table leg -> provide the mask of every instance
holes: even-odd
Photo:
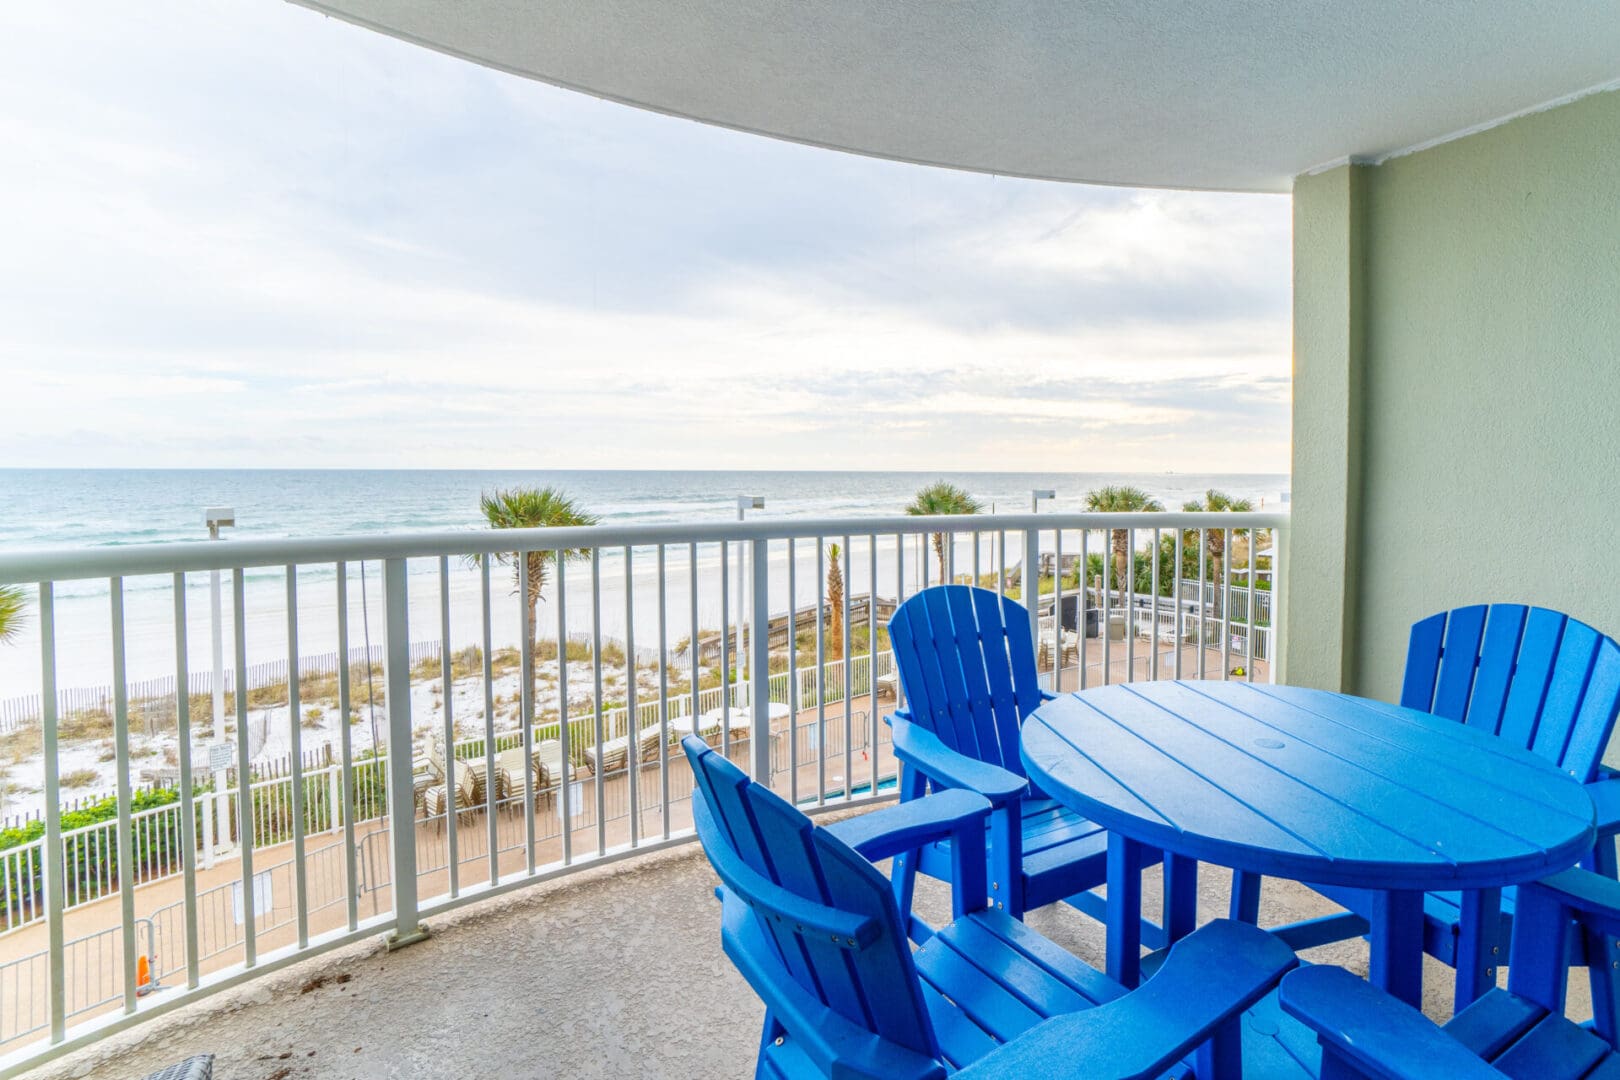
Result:
[[[1234,870],[1229,913],[1229,918],[1257,926],[1258,922],[1262,879],[1260,875],[1245,871]]]
[[[1501,958],[1500,923],[1501,889],[1463,890],[1461,897],[1459,937],[1456,958],[1457,971],[1454,1010],[1460,1012],[1496,985],[1496,969]]]
[[[1143,856],[1141,844],[1111,830],[1108,840],[1106,915],[1106,962],[1109,976],[1127,988],[1134,988],[1140,983],[1141,941],[1141,880]]]
[[[1164,889],[1164,922],[1167,945],[1172,945],[1196,929],[1198,864],[1196,859],[1185,856],[1165,853],[1163,865]]]
[[[1423,893],[1419,891],[1395,890],[1379,890],[1370,893],[1370,981],[1393,996],[1415,1007],[1421,1007],[1422,991],[1422,970]]]

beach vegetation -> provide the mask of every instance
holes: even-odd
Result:
[[[941,479],[920,489],[904,510],[908,516],[974,515],[982,512],[984,506],[964,489]],[[947,563],[944,532],[935,532],[931,537],[939,568],[938,582],[947,582]]]
[[[65,789],[81,789],[95,786],[100,780],[100,771],[92,768],[83,768],[69,771],[60,775],[60,785]]]
[[[480,496],[480,510],[492,529],[529,529],[585,527],[597,524],[599,519],[557,487],[500,489]],[[512,568],[515,593],[523,588],[523,574],[527,572],[526,612],[529,641],[535,642],[538,604],[554,561],[559,554],[565,560],[587,557],[588,551],[582,548],[556,552],[550,550],[504,553],[495,556],[497,561]]]
[[[841,558],[841,548],[837,543],[828,545],[828,556],[826,586],[827,607],[829,615],[827,626],[828,641],[826,651],[827,658],[835,660],[843,658],[843,606],[845,586]]]
[[[1161,512],[1165,509],[1160,502],[1142,489],[1131,485],[1110,485],[1088,492],[1083,505],[1088,512],[1108,513]],[[1128,530],[1114,529],[1111,534],[1116,580],[1123,581],[1130,563],[1129,553],[1130,543]]]
[[[1209,489],[1203,499],[1185,502],[1182,509],[1187,512],[1248,512],[1254,509],[1251,500],[1233,497],[1216,489]],[[1225,583],[1226,529],[1215,528],[1204,530],[1205,552],[1211,569],[1210,580],[1219,583]],[[1225,588],[1216,588],[1214,614],[1218,618],[1222,616]],[[1199,533],[1190,530],[1184,534],[1185,541],[1196,548]],[[1246,534],[1247,530],[1234,530],[1234,538]]]
[[[26,615],[27,596],[21,586],[0,586],[0,644],[12,642],[20,635]]]

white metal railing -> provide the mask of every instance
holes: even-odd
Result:
[[[62,840],[67,911],[111,896],[117,889],[115,852],[118,821],[110,819],[63,832]],[[133,813],[136,888],[182,874],[180,805],[177,801]],[[0,932],[17,929],[44,918],[39,885],[44,864],[44,837],[0,851],[0,896],[11,913]],[[283,776],[253,782],[253,846],[262,848],[284,842],[294,832],[292,778]],[[343,824],[341,794],[342,768],[336,764],[304,773],[305,835],[338,832]],[[233,785],[217,793],[199,792],[193,796],[201,804],[212,798],[223,802],[227,829],[222,841],[234,843],[241,841],[236,814],[236,789]],[[796,709],[814,708],[819,702],[820,687],[813,671],[799,670]],[[841,700],[844,659],[827,663],[825,680],[829,703]],[[870,692],[869,656],[851,657],[855,695]],[[627,734],[625,708],[604,712],[604,733],[609,740]],[[789,673],[778,672],[769,679],[770,702],[788,704]],[[637,732],[655,728],[660,722],[660,702],[639,705]],[[477,761],[485,741],[479,737],[460,740],[454,745],[457,759]],[[700,713],[720,709],[725,687],[710,687],[699,694]],[[668,719],[677,721],[690,715],[690,699],[682,697],[668,702]],[[354,822],[361,825],[385,817],[384,807],[356,808]],[[522,745],[521,731],[496,736],[497,751]],[[748,682],[732,682],[731,703],[740,706],[748,700]],[[880,677],[892,670],[892,656],[885,652],[876,657]],[[553,733],[554,725],[537,725],[532,737],[537,741]],[[570,717],[575,728],[590,720],[590,716]],[[516,799],[504,799],[499,807],[509,810]],[[8,1030],[0,1019],[0,1035]]]
[[[878,614],[943,578],[975,582],[1023,598],[1068,630],[1040,649],[1041,619],[1031,620],[1045,683],[1064,689],[1155,677],[1269,678],[1271,627],[1234,622],[1231,612],[1281,613],[1285,568],[1273,560],[1269,603],[1257,604],[1254,559],[1215,578],[1206,539],[1220,530],[1229,563],[1239,534],[1287,528],[1276,514],[1058,514],[793,520],[158,545],[0,555],[0,583],[37,585],[44,835],[0,854],[9,929],[0,943],[0,1077],[241,978],[377,932],[403,944],[419,937],[422,918],[464,902],[690,838],[690,779],[677,738],[694,727],[756,777],[809,810],[888,798],[897,768],[880,718],[902,700]],[[236,694],[230,763],[237,777],[253,776],[249,721],[275,732],[290,773],[216,793],[195,784],[189,695],[176,693],[169,739],[178,762],[178,799],[155,809],[134,810],[125,580],[154,575],[172,597],[173,687],[190,687],[188,638],[199,631],[187,602],[187,575],[230,570],[234,685],[247,688],[249,604],[266,600],[243,586],[245,568],[281,568],[273,610],[285,645],[286,703],[262,708]],[[60,765],[66,735],[57,710],[58,581],[104,579],[114,701],[111,739],[117,817],[77,829],[63,828]],[[334,763],[313,769],[306,762],[298,643],[331,632],[339,656],[355,649],[355,574],[382,587],[367,616],[384,639],[377,747],[361,752],[348,723],[362,700],[345,664],[336,666]],[[492,565],[505,552],[540,553],[547,573],[542,629],[496,612],[510,565]],[[412,630],[438,636],[439,671],[413,686]],[[437,795],[412,769],[431,745],[451,748]],[[517,645],[518,671],[496,672],[496,648]],[[226,850],[205,850],[216,802]],[[1173,596],[1194,570],[1206,602]],[[1115,534],[1123,534],[1130,566],[1114,575]],[[530,560],[516,558],[516,595],[527,595]],[[477,646],[474,671],[453,668],[467,646]],[[619,758],[604,757],[604,744],[629,736]],[[870,597],[853,626],[851,595]],[[569,661],[568,641],[585,642],[582,660]],[[305,605],[318,580],[326,607]],[[761,702],[752,673],[769,672]],[[936,558],[929,536],[948,537]]]

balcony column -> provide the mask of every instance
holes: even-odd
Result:
[[[1331,690],[1349,690],[1354,686],[1353,651],[1357,605],[1362,453],[1364,422],[1366,175],[1370,167],[1346,165],[1312,176],[1301,176],[1294,186],[1294,328],[1292,508],[1290,527],[1282,532],[1283,559],[1290,568],[1284,630],[1276,663],[1279,681]]]

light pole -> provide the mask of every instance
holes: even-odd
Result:
[[[751,584],[752,580],[751,568],[748,564],[752,544],[744,544],[741,557],[738,561],[738,579],[739,615],[752,612]],[[739,671],[745,679],[748,674],[748,649],[743,630],[745,618],[739,618],[737,658]],[[765,498],[758,496],[736,496],[737,521],[744,521],[747,510],[765,508]],[[750,683],[750,703],[753,699],[752,687]]]
[[[210,603],[211,625],[213,730],[210,742],[210,769],[215,781],[213,795],[213,812],[203,814],[205,830],[204,843],[205,865],[212,866],[215,837],[225,836],[224,806],[220,789],[225,769],[216,759],[229,755],[216,755],[213,749],[223,741],[224,727],[224,663],[221,571],[210,570]],[[205,512],[210,541],[221,540],[220,529],[235,526],[234,509],[214,506]]]
[[[1054,489],[1033,489],[1031,493],[1031,513],[1038,513],[1041,501],[1055,499],[1056,494]],[[1039,601],[1038,586],[1038,566],[1025,568],[1036,590],[1035,602],[1038,606]],[[1039,533],[1037,529],[1035,544],[1027,546],[1029,550],[1036,552],[1038,557],[1039,545]],[[1056,567],[1055,574],[1061,577],[1061,567]]]

